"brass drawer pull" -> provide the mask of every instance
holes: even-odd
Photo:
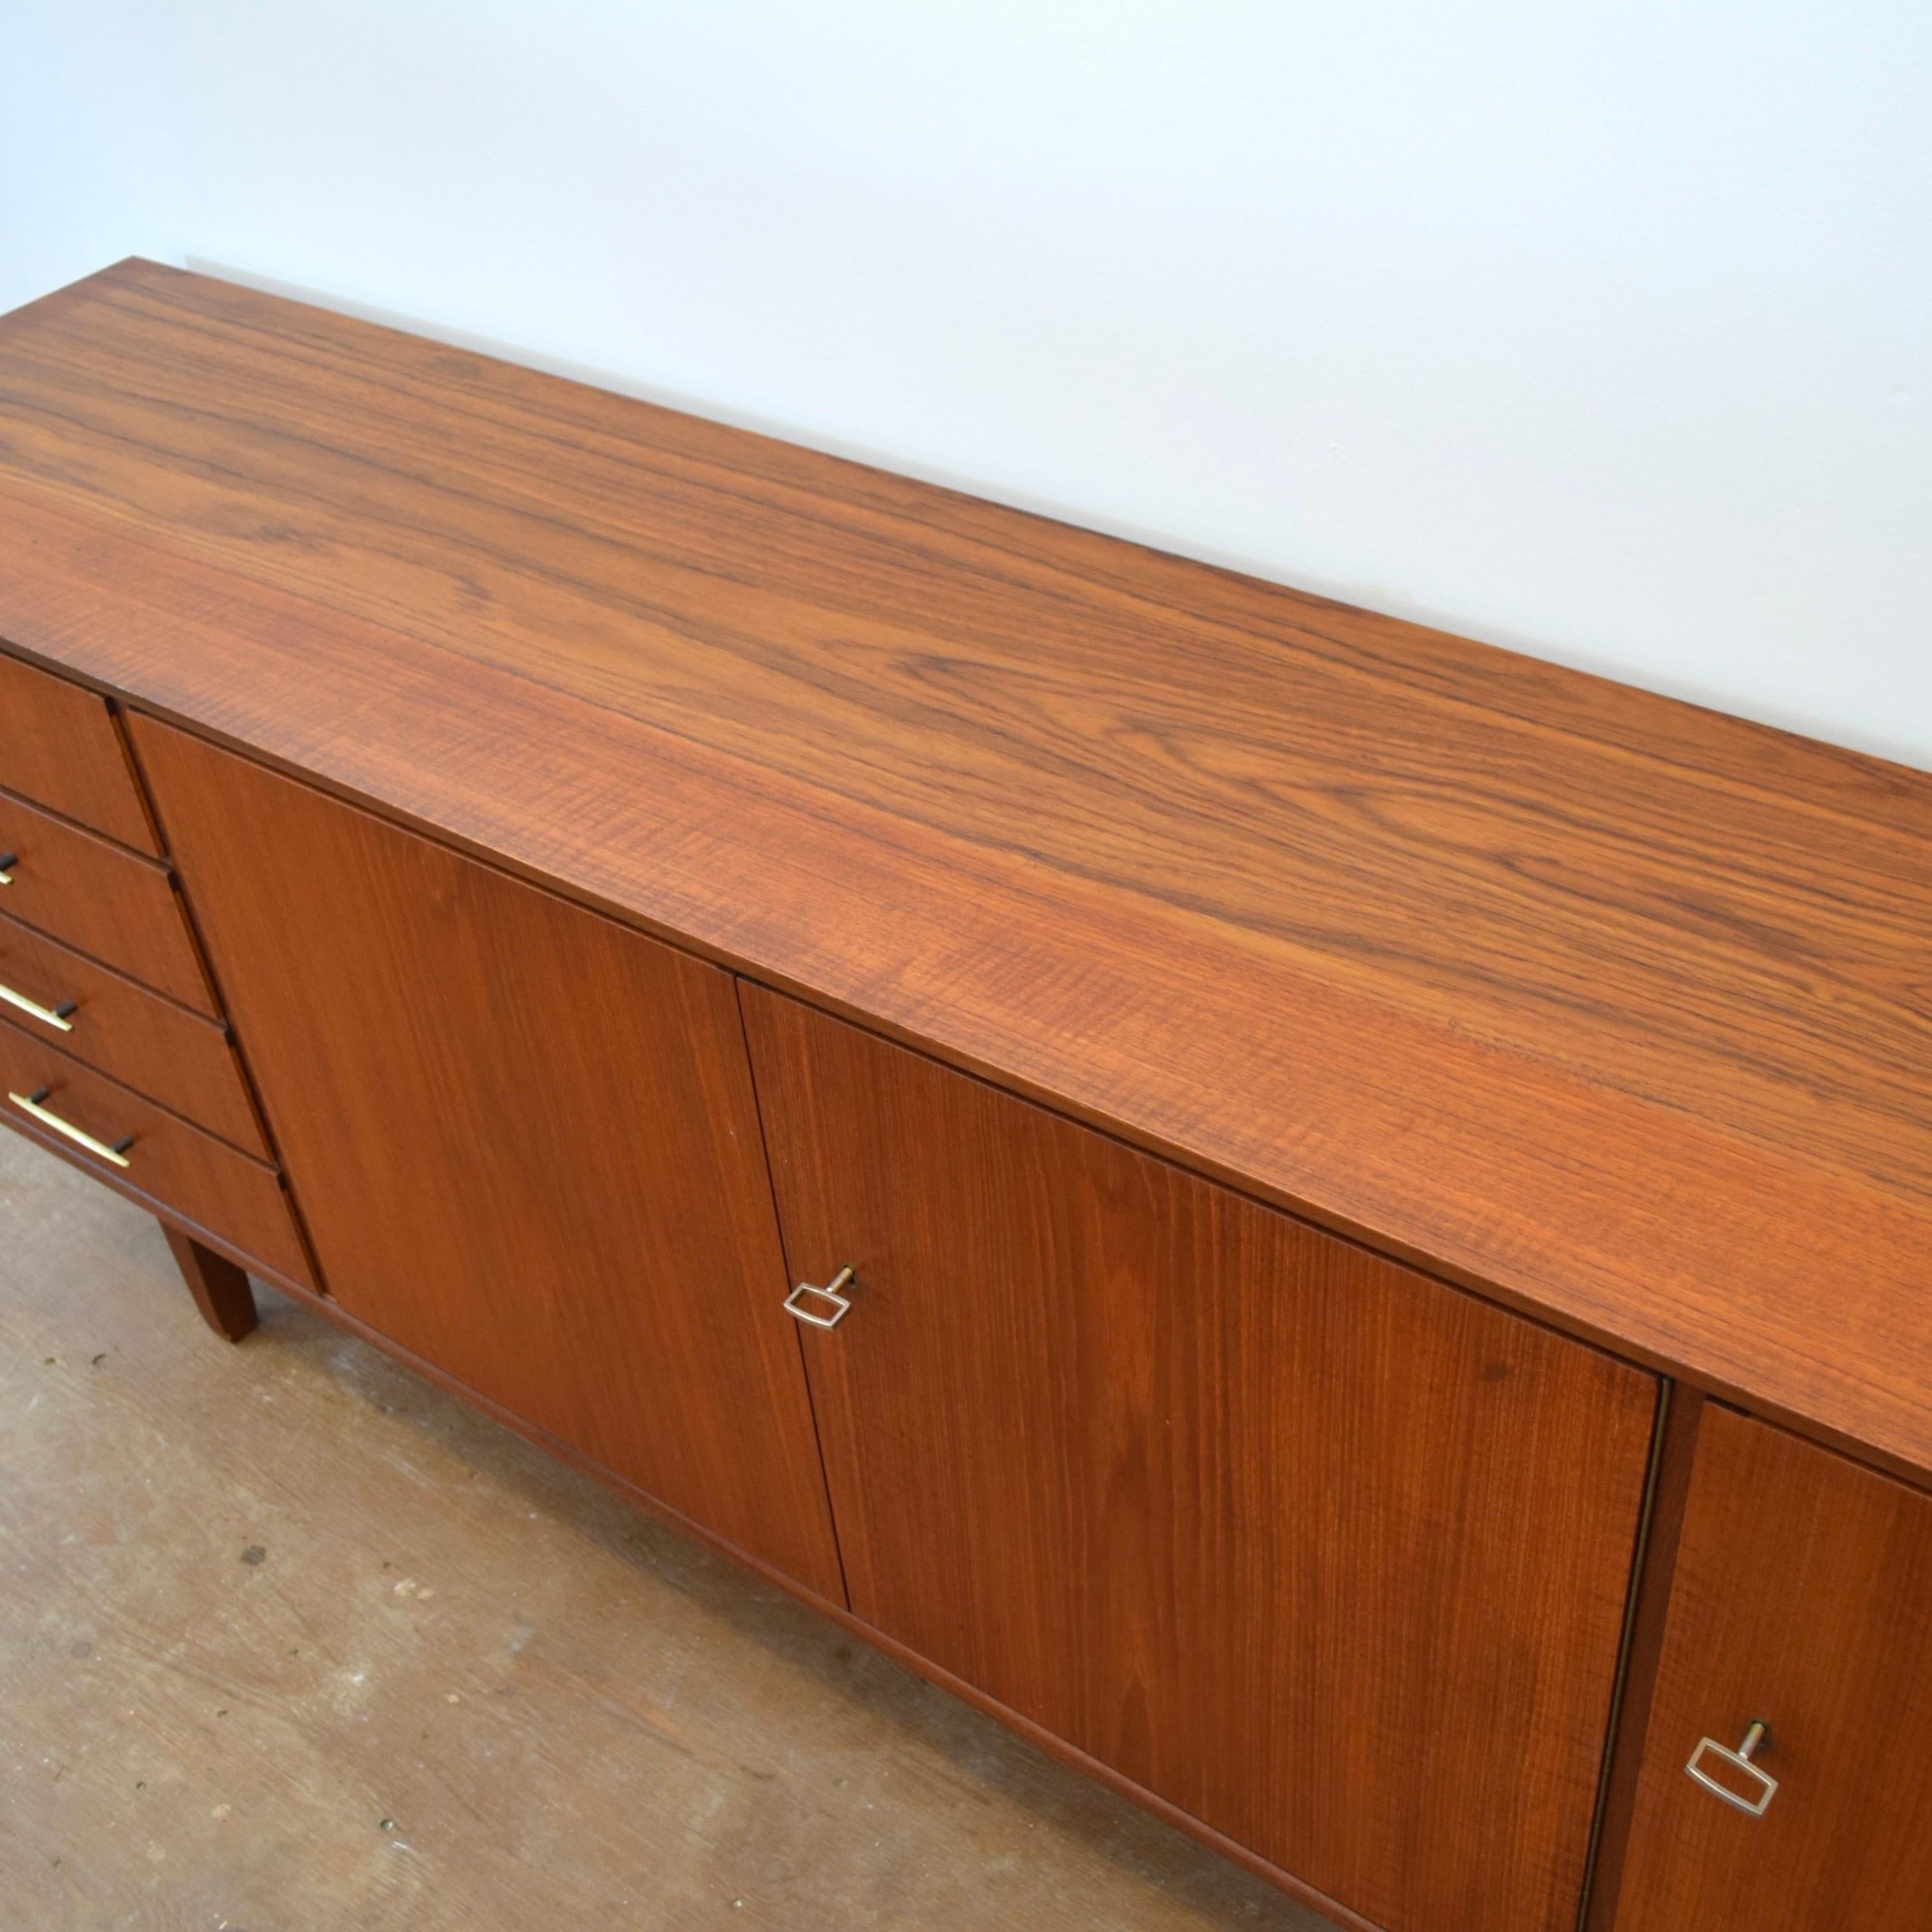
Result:
[[[14,869],[19,862],[16,854],[9,852],[0,856],[0,886],[8,886],[14,883]]]
[[[854,1268],[848,1264],[841,1268],[828,1284],[822,1286],[806,1282],[796,1286],[783,1304],[787,1311],[802,1323],[826,1330],[835,1328],[853,1306],[849,1298],[840,1292],[854,1282]],[[812,1312],[801,1302],[800,1297],[812,1296],[832,1304],[832,1312],[826,1315]]]
[[[1687,1763],[1685,1770],[1694,1780],[1728,1804],[1754,1817],[1762,1816],[1778,1787],[1778,1783],[1752,1761],[1754,1754],[1769,1738],[1768,1727],[1762,1721],[1752,1721],[1738,1747],[1735,1751],[1708,1736],[1702,1739]],[[1700,1768],[1700,1760],[1707,1752],[1756,1781],[1760,1793],[1754,1800],[1736,1793]]]
[[[133,1144],[133,1136],[123,1136],[111,1145],[100,1141],[46,1108],[43,1104],[52,1090],[43,1085],[30,1096],[9,1091],[8,1100],[46,1127],[76,1144],[92,1155],[124,1170],[132,1166],[124,1151]]]
[[[14,1007],[40,1023],[64,1033],[74,1031],[70,1016],[76,1011],[76,1003],[69,1000],[50,1010],[4,984],[0,982],[0,1002]]]

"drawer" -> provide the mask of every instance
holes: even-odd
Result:
[[[0,1118],[122,1190],[166,1208],[260,1264],[266,1271],[312,1286],[310,1270],[276,1172],[53,1048],[31,1040],[10,1027],[0,1027]],[[66,1132],[31,1114],[21,1101],[32,1101],[64,1124]]]
[[[225,1031],[218,1024],[158,998],[139,985],[28,928],[0,917],[0,1017],[32,1038],[57,1047],[264,1160],[271,1155]]]
[[[94,692],[0,654],[0,788],[19,793],[122,843],[155,856],[161,850],[116,725],[104,700]]]
[[[0,859],[12,854],[12,862],[0,867],[10,882],[0,886],[0,910],[210,1016],[219,1016],[166,866],[128,852],[10,796],[0,794]]]

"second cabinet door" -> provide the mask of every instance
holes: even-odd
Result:
[[[832,1329],[802,1330],[853,1609],[878,1629],[1392,1932],[1568,1932],[1578,1912],[1654,1414],[1655,1385],[1645,1374],[785,999],[742,989],[788,1257],[796,1276],[822,1284],[850,1266],[850,1310]]]
[[[417,1355],[829,1598],[842,1595],[806,1388],[791,1328],[780,1310],[784,1278],[732,980],[712,968],[171,728],[136,718],[133,734],[329,1288],[345,1309]]]

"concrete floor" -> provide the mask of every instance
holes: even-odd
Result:
[[[199,1322],[153,1222],[12,1134],[0,1134],[0,1924],[10,1932],[116,1928],[275,1932],[665,1928],[868,1932],[868,1928],[1243,1928],[1323,1932],[1322,1922],[840,1632],[298,1308],[264,1292],[262,1327],[239,1348],[220,1342]]]

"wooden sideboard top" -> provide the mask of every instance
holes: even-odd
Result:
[[[1118,1132],[1628,1354],[1916,1472],[1932,1469],[1932,776],[219,281],[130,260],[0,320],[0,634],[19,650]]]

